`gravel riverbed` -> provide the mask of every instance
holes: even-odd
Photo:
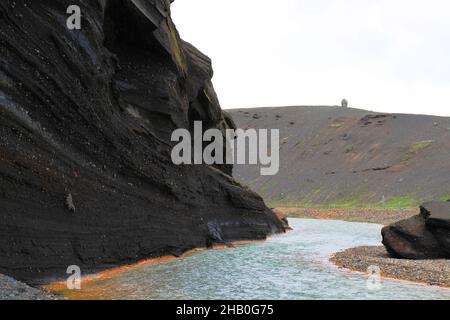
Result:
[[[431,285],[436,285],[446,287],[450,287],[450,260],[408,260],[391,258],[383,246],[375,247],[359,247],[350,249],[337,253],[332,257],[331,261],[339,267],[355,271],[366,272],[370,266],[377,266],[381,269],[382,277],[411,281]]]
[[[363,208],[359,209],[327,209],[305,208],[306,209],[298,208],[275,208],[275,212],[282,214],[288,217],[295,218],[320,219],[333,220],[340,220],[352,222],[359,222],[372,223],[386,225],[405,219],[409,218],[420,213],[418,209],[367,209]]]
[[[10,277],[0,274],[0,300],[59,300],[60,298],[52,294],[48,293],[43,290],[36,288],[32,287],[14,279]]]

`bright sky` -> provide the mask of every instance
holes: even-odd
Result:
[[[450,1],[446,0],[236,0],[176,0],[172,6],[173,17],[182,37],[193,44],[212,58],[215,71],[214,83],[223,108],[299,105],[337,105],[344,98],[349,99],[350,106],[377,111],[432,114],[450,116]]]

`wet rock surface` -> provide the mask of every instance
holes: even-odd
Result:
[[[68,265],[79,265],[83,272],[168,254],[177,255],[192,248],[232,241],[262,239],[271,234],[284,231],[283,225],[265,205],[261,197],[237,183],[230,176],[232,167],[174,166],[171,160],[171,132],[178,128],[191,129],[194,121],[202,120],[205,128],[231,129],[234,125],[230,117],[222,112],[211,81],[213,73],[209,58],[181,39],[170,17],[170,3],[164,0],[133,1],[127,0],[78,1],[82,12],[82,30],[66,29],[66,9],[74,1],[60,0],[45,1],[5,0],[0,3],[0,271],[24,281],[37,282],[47,278],[64,276]]]
[[[410,259],[425,259],[450,258],[450,203],[433,201],[422,205],[420,214],[411,218],[403,220],[385,227],[382,231],[383,243],[390,254],[395,257]]]

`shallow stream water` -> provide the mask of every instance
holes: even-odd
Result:
[[[274,237],[265,242],[240,245],[235,249],[213,250],[198,252],[181,259],[174,260],[164,263],[144,266],[121,273],[114,277],[89,283],[86,288],[86,296],[109,299],[450,299],[450,289],[422,285],[399,281],[382,280],[380,290],[370,290],[368,286],[368,275],[340,270],[328,261],[334,252],[353,247],[365,245],[379,245],[381,240],[380,235],[381,225],[335,221],[298,219],[290,219],[290,223],[294,230],[284,235]],[[76,295],[83,298],[83,290]]]

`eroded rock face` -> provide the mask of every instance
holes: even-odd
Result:
[[[445,252],[446,256],[450,258],[450,202],[439,202],[435,201],[424,204],[421,208],[422,213],[428,217],[426,223],[427,227],[434,235]]]
[[[443,254],[439,244],[433,234],[426,229],[426,220],[421,214],[412,218],[398,222],[382,229],[382,233],[383,239],[383,243],[390,254],[395,257],[409,259],[441,258]]]
[[[421,211],[420,215],[398,222],[386,227],[382,229],[383,243],[390,254],[395,257],[410,259],[425,259],[450,258],[450,203],[446,202],[430,202],[421,206]]]
[[[284,227],[258,195],[237,183],[229,176],[232,167],[176,166],[171,163],[171,132],[177,128],[190,128],[194,120],[203,120],[205,129],[216,128],[226,129],[234,126],[231,118],[222,112],[211,82],[213,73],[210,60],[193,46],[182,41],[170,17],[170,3],[165,0],[100,0],[78,1],[82,12],[82,29],[71,31],[66,28],[66,9],[74,1],[62,0],[27,1],[23,0],[1,0],[0,8],[0,271],[24,280],[35,280],[51,275],[64,275],[68,265],[78,265],[84,270],[168,254],[178,254],[191,248],[238,240],[263,239],[270,234],[284,231]],[[68,210],[67,195],[71,197],[71,203],[76,210]]]

